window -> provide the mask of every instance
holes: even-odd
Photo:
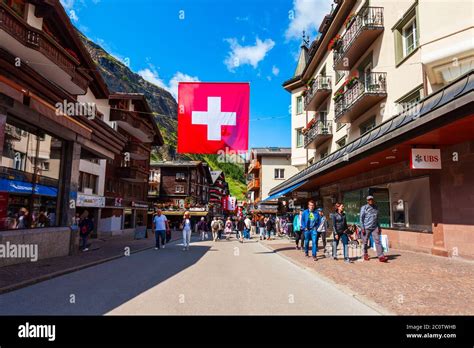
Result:
[[[335,72],[336,80],[336,84],[345,76],[345,72],[344,71],[336,70]]]
[[[184,186],[182,185],[176,185],[175,188],[175,193],[184,193]]]
[[[419,102],[422,98],[422,86],[420,86],[416,88],[417,89],[411,91],[407,94],[395,102],[398,104],[399,112],[402,112],[407,110]]]
[[[300,129],[296,129],[296,146],[297,148],[301,148],[303,145],[304,141],[304,137],[302,133],[302,128],[298,128]]]
[[[328,156],[329,154],[329,148],[325,148],[327,149],[322,150],[320,154],[320,159],[322,159]]]
[[[275,169],[274,176],[275,179],[284,179],[284,169]]]
[[[185,173],[176,173],[176,181],[184,181],[185,179]]]
[[[336,125],[336,131],[340,130],[342,128],[346,125],[345,123],[337,122]]]
[[[3,214],[0,218],[0,230],[39,228],[57,226],[59,215],[59,209],[57,202],[61,187],[59,178],[64,145],[62,141],[51,136],[33,125],[25,124],[8,115],[5,126],[3,140],[3,151],[1,155],[0,182],[0,200],[3,205]]]
[[[298,96],[296,100],[296,113],[299,114],[303,113],[303,98],[302,96]]]
[[[347,141],[347,136],[345,136],[342,138],[337,141],[336,140],[337,148],[339,149],[345,146]]]
[[[417,46],[418,45],[416,35],[416,22],[414,17],[402,30],[403,44],[403,50],[404,56],[406,56],[412,52]]]
[[[382,228],[386,228],[390,227],[390,215],[389,192],[388,188],[365,188],[357,190],[343,193],[343,200],[345,207],[346,218],[348,224],[356,224],[360,225],[360,210],[362,206],[366,204],[366,198],[369,194],[373,196],[376,202],[376,204],[379,210],[379,223]]]
[[[79,191],[85,193],[89,193],[96,194],[97,192],[97,188],[98,176],[88,173],[84,172],[80,172],[79,175]]]
[[[375,128],[376,124],[375,116],[374,116],[362,123],[361,124],[359,127],[361,136],[368,132],[374,128]]]
[[[417,2],[410,8],[395,25],[392,29],[394,33],[395,50],[395,54],[396,64],[399,65],[417,49],[419,45],[419,30],[418,26],[419,22],[417,16]]]

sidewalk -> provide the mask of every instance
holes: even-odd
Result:
[[[361,298],[365,298],[371,301],[393,313],[403,315],[474,315],[474,301],[470,300],[470,296],[474,293],[474,262],[460,259],[446,258],[420,253],[391,249],[387,255],[390,259],[387,264],[380,263],[375,257],[374,251],[370,248],[369,255],[373,258],[368,262],[355,261],[351,264],[345,264],[341,258],[337,262],[331,258],[322,257],[323,250],[318,251],[319,260],[315,262],[310,258],[306,258],[301,250],[296,250],[294,242],[284,239],[279,239],[268,241],[259,241],[265,246],[300,266],[314,271],[352,293]]]
[[[131,254],[151,248],[155,246],[155,235],[149,232],[147,239],[135,240],[130,237],[114,237],[107,239],[91,239],[90,244],[89,251],[80,253],[75,255],[53,258],[3,267],[0,268],[0,294],[18,289],[36,283],[85,268],[125,256],[125,248],[128,247]],[[171,242],[182,238],[181,231],[172,232]]]

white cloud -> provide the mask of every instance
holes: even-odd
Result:
[[[331,2],[326,0],[293,0],[293,8],[289,14],[290,22],[285,34],[286,40],[295,39],[301,39],[303,29],[313,39],[321,22],[325,15],[329,13],[331,8]]]
[[[271,39],[267,39],[263,41],[257,37],[254,45],[243,46],[239,44],[236,38],[225,39],[230,45],[230,51],[227,57],[224,61],[224,63],[227,67],[229,71],[234,72],[235,69],[241,66],[246,64],[250,65],[255,69],[258,65],[265,57],[270,50],[275,46],[275,42]]]
[[[278,75],[280,71],[278,67],[274,65],[273,65],[272,69],[272,73],[274,76],[278,76]]]
[[[157,70],[150,64],[150,68],[146,68],[142,70],[138,71],[138,74],[143,77],[147,81],[167,90],[172,94],[176,100],[178,96],[178,86],[179,82],[198,82],[200,81],[198,77],[189,75],[178,71],[173,76],[167,84],[160,78]]]
[[[69,10],[73,8],[75,3],[75,0],[62,0],[60,1],[63,7],[67,10]]]
[[[72,21],[76,22],[80,19],[79,18],[77,15],[75,10],[71,9],[70,11],[69,9],[69,16]]]

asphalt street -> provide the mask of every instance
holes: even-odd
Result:
[[[184,252],[179,242],[169,244],[165,249],[157,250],[151,249],[33,285],[0,296],[0,315],[161,315],[165,314],[174,315],[184,314],[191,315],[249,315],[254,314],[273,315],[368,315],[379,314],[375,310],[321,278],[314,272],[302,268],[262,246],[256,239],[242,244],[235,240],[214,242],[210,241],[199,241],[194,238],[190,250]]]

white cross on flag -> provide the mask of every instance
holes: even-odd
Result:
[[[190,82],[180,82],[178,89],[178,153],[216,154],[221,150],[247,151],[248,147],[249,105],[249,83],[212,83]]]

